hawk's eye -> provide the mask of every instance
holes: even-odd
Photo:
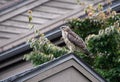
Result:
[[[63,30],[66,30],[64,27]]]

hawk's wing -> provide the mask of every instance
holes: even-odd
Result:
[[[81,39],[78,35],[71,31],[69,31],[67,36],[69,41],[72,43],[76,46],[82,49],[85,49],[86,47],[86,46],[83,40],[82,41],[82,37]]]

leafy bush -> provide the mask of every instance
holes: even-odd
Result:
[[[28,60],[32,62],[34,66],[35,64],[35,66],[38,65],[39,65],[43,63],[58,57],[62,55],[63,55],[69,51],[67,49],[63,47],[63,48],[58,47],[51,43],[48,39],[43,36],[45,35],[41,35],[39,39],[32,39],[29,41],[31,49],[32,47],[33,49],[33,51],[28,54],[27,53],[24,57],[25,60]]]
[[[104,22],[100,20],[98,20],[94,18],[87,18],[83,19],[75,18],[77,19],[72,19],[68,21],[68,25],[72,30],[73,28],[73,31],[77,33],[79,35],[84,39],[86,38],[84,37],[86,37],[90,34],[97,34],[99,30],[105,28],[103,27],[104,23]]]
[[[81,19],[80,18],[72,19],[68,20],[67,25],[75,32],[81,37],[85,40],[88,48],[94,56],[93,58],[90,58],[84,55],[81,56],[81,53],[80,56],[81,57],[90,65],[100,74],[104,77],[110,82],[119,82],[120,80],[120,14],[119,14],[114,11],[112,11],[108,14],[101,11],[98,14],[98,15]],[[77,53],[78,55],[80,54],[78,53]]]
[[[92,58],[89,57],[79,52],[75,52],[78,56],[82,58],[88,63],[99,73],[104,77],[110,82],[120,82],[120,14],[116,14],[116,12],[114,11],[110,13],[105,13],[101,11],[102,8],[100,4],[100,12],[95,16],[91,15],[91,11],[94,12],[94,10],[92,7],[88,7],[91,9],[86,12],[92,17],[82,18],[84,19],[77,18],[73,18],[75,19],[68,20],[67,25],[71,27],[70,28],[86,41],[87,46],[89,50],[93,53],[94,57]],[[31,48],[33,48],[33,51],[28,54],[27,53],[24,57],[24,59],[29,60],[35,65],[38,65],[53,59],[65,54],[69,52],[66,48],[63,47],[63,48],[58,47],[53,44],[46,38],[42,35],[41,35],[39,39],[33,39],[29,41]]]
[[[119,22],[120,24],[120,14],[118,13],[116,13],[116,15],[114,10],[111,15],[108,19],[104,20],[107,22],[107,26],[112,26],[117,22]],[[119,24],[119,26],[120,26],[120,25]]]
[[[104,13],[101,11],[97,16],[84,18],[83,19],[77,18],[75,18],[68,20],[67,24],[72,30],[73,28],[74,33],[75,32],[84,39],[90,34],[96,34],[100,31],[98,30],[104,29],[110,26],[113,26],[114,25],[116,21],[120,22],[120,14],[116,14],[116,12],[114,11],[110,14],[108,15]]]
[[[100,30],[98,35],[89,35],[86,40],[87,45],[89,50],[94,54],[95,54],[94,62],[92,66],[103,76],[110,82],[118,82],[120,81],[119,77],[120,79],[120,32],[117,27],[116,29],[114,26],[110,26],[112,27],[109,27],[104,30]]]

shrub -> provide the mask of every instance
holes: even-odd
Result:
[[[80,18],[76,18],[69,20],[68,19],[67,25],[75,32],[81,37],[85,40],[88,48],[93,54],[93,56],[95,57],[91,58],[79,52],[75,52],[78,56],[82,58],[88,63],[99,73],[104,77],[110,82],[119,82],[120,80],[120,14],[116,14],[115,10],[114,12],[113,10],[112,13],[105,13],[101,11],[98,14],[98,15],[85,18],[81,19]],[[39,39],[33,39],[29,41],[31,48],[33,48],[33,51],[28,54],[27,53],[24,57],[24,59],[29,60],[35,65],[38,65],[53,59],[65,54],[69,52],[65,47],[61,48],[53,44],[46,38],[42,35],[41,35]],[[93,8],[92,11],[94,11]],[[91,11],[90,12],[91,14]]]
[[[84,18],[82,19],[78,18],[74,18],[67,21],[67,25],[72,29],[73,29],[74,33],[75,32],[85,40],[86,37],[90,34],[96,34],[100,31],[98,30],[104,29],[110,26],[113,26],[116,22],[116,21],[120,22],[120,14],[116,14],[116,12],[114,11],[110,14],[108,15],[104,13],[101,11],[97,16]]]
[[[90,34],[97,34],[99,30],[105,28],[103,27],[104,23],[104,22],[96,19],[94,18],[89,18],[81,19],[78,18],[69,20],[68,21],[67,23],[70,28],[73,29],[74,33],[75,32],[84,39],[86,38],[84,37],[86,37]]]
[[[33,49],[33,51],[28,54],[27,53],[24,57],[25,60],[28,60],[32,62],[34,66],[35,64],[35,66],[38,65],[39,65],[43,63],[58,57],[63,55],[69,51],[67,49],[63,47],[64,48],[61,48],[57,46],[56,46],[53,44],[46,38],[45,37],[44,35],[41,35],[39,39],[32,39],[29,41],[31,49],[32,47]]]
[[[95,54],[94,62],[92,66],[94,67],[94,70],[95,68],[97,72],[98,72],[110,82],[118,82],[120,81],[119,76],[120,78],[120,32],[117,27],[116,29],[114,26],[110,26],[112,27],[109,27],[104,30],[100,30],[98,35],[89,35],[86,40],[87,45],[89,50],[94,54]]]

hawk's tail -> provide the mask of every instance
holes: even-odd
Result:
[[[84,52],[86,55],[91,56],[92,56],[92,52],[91,54],[86,48],[84,51]]]

